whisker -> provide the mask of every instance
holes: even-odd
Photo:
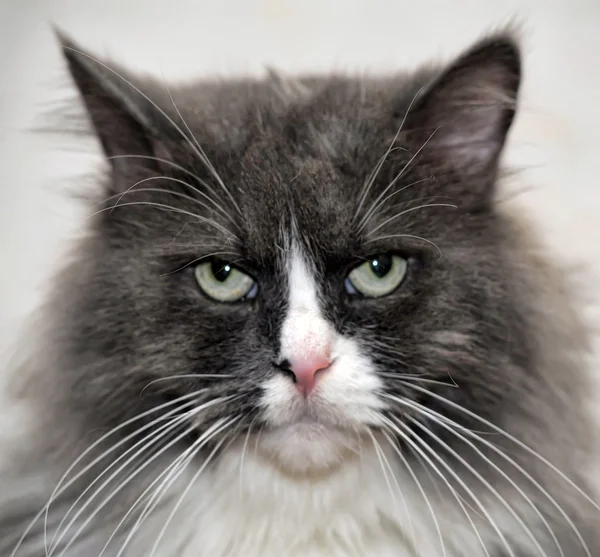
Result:
[[[211,426],[189,447],[184,451],[162,472],[155,479],[139,496],[119,523],[115,529],[98,557],[102,557],[116,533],[150,491],[154,488],[155,484],[160,483],[152,495],[125,539],[116,557],[120,557],[132,539],[143,523],[159,504],[160,500],[167,491],[180,476],[205,445],[216,435],[228,427],[224,417]]]
[[[252,428],[254,424],[258,418],[258,416],[255,416],[250,424],[242,447],[242,451],[240,459],[240,499],[243,499],[243,471],[245,456]]]
[[[218,197],[214,189],[204,180],[194,173],[182,166],[177,164],[170,160],[158,157],[146,155],[115,155],[107,157],[107,160],[126,158],[154,160],[161,163],[169,165],[179,171],[195,179],[198,183],[215,196]],[[214,205],[215,209],[219,210],[223,215],[232,220],[231,215],[214,199],[199,189],[189,184],[185,184],[189,187],[197,194],[203,197]]]
[[[183,433],[170,442],[133,472],[129,477],[110,493],[78,529],[61,553],[59,557],[63,557],[69,548],[94,518],[129,482],[137,476],[155,460],[162,454],[171,447],[182,440],[195,430],[197,426],[192,426]],[[61,541],[64,536],[91,501],[117,474],[113,473],[110,478],[103,483],[87,501],[85,505],[75,515],[63,533],[57,544]],[[227,401],[237,397],[221,397],[214,399],[195,408],[186,415],[186,419],[201,412],[207,408]],[[117,473],[125,469],[122,464]],[[51,557],[52,553],[47,557]]]
[[[440,526],[432,506],[426,493],[407,459],[391,440],[385,430],[383,434],[386,438],[406,468],[422,496],[432,518],[438,535],[440,540],[440,544],[442,551],[442,556],[447,557],[446,549]],[[394,425],[389,419],[384,416],[380,416],[383,422],[392,426]]]
[[[115,427],[103,435],[85,450],[69,467],[60,479],[47,502],[31,521],[22,535],[12,553],[10,557],[15,557],[17,551],[37,521],[44,515],[44,539],[47,540],[47,531],[46,526],[48,519],[48,513],[50,506],[55,498],[60,495],[100,460],[106,456],[133,437],[146,428],[138,430],[115,445],[109,450],[104,453],[85,468],[74,478],[67,483],[64,488],[60,489],[61,485],[68,476],[75,468],[88,454],[109,437],[124,428],[149,415],[179,403],[183,400],[197,396],[200,390],[183,396],[146,411],[134,417]],[[154,421],[146,425],[150,427],[157,421]],[[47,553],[47,543],[45,540],[45,547]]]
[[[140,393],[140,396],[148,388],[155,383],[173,380],[176,379],[192,378],[193,379],[204,379],[208,378],[212,379],[231,378],[236,377],[231,374],[180,374],[156,379],[147,383]]]
[[[380,372],[377,374],[391,379],[395,379],[398,383],[402,383],[404,381],[408,381],[431,384],[445,386],[443,387],[457,388],[459,387],[450,376],[451,383],[423,378],[418,376],[404,375],[396,373],[386,372]]]
[[[411,187],[431,180],[435,180],[435,177],[432,175],[427,178],[424,178],[411,183],[389,194],[384,198],[383,197],[396,182],[395,178],[377,198],[366,213],[359,223],[358,228],[359,231],[363,229],[372,217],[389,199]],[[449,197],[447,196],[432,196],[435,197]]]
[[[379,159],[372,172],[369,173],[366,179],[359,197],[359,203],[353,219],[356,220],[372,186],[385,162],[390,153],[401,149],[393,146],[400,132],[400,127],[385,153]]]
[[[409,104],[397,131],[386,152],[376,166],[371,178],[367,180],[359,198],[359,204],[353,218],[356,219],[361,210],[373,184],[377,177],[387,158],[392,151],[395,144],[401,132],[412,107],[416,100],[423,90],[425,88],[421,87],[415,94]]]
[[[237,253],[228,251],[219,251],[206,254],[201,256],[197,258],[170,272],[161,274],[160,276],[166,276],[177,273],[183,270],[200,262],[216,256],[228,256],[237,257],[238,255]],[[229,263],[234,264],[236,260],[230,260]]]
[[[547,557],[547,555],[530,529],[507,501],[493,486],[489,481],[485,479],[482,475],[452,448],[430,430],[414,419],[407,415],[404,417],[420,428],[445,449],[488,489],[513,518],[531,540],[540,555]],[[400,404],[407,406],[416,410],[421,410],[411,401],[390,395],[385,398],[393,399]],[[399,421],[396,424],[411,431],[407,426]]]
[[[475,504],[481,511],[499,537],[507,551],[509,557],[517,557],[504,536],[498,526],[484,506],[471,490],[452,468],[449,464],[444,461],[435,451],[411,432],[412,431],[399,421],[395,423],[390,420],[387,420],[389,427],[405,442],[417,453],[424,459],[433,470],[446,484],[453,492],[454,490],[445,476],[421,448],[411,439],[410,435],[414,436],[415,440],[420,442],[423,446],[447,471],[462,488],[471,498]],[[477,528],[474,530],[483,547],[486,547],[481,538]],[[407,431],[401,431],[398,426],[403,426]]]
[[[407,420],[420,429],[450,453],[460,462],[492,492],[500,502],[523,529],[526,534],[530,538],[540,555],[547,557],[547,553],[543,549],[531,530],[511,506],[483,476],[476,472],[472,466],[446,443],[436,435],[428,428],[410,416],[406,416]],[[550,534],[558,549],[561,556],[564,557],[563,551],[555,535],[547,521],[533,502],[514,481],[511,480],[501,469],[486,458],[486,459],[516,490],[529,504]],[[482,456],[481,452],[476,449],[478,453]],[[452,431],[447,425],[446,429]],[[471,442],[469,446],[474,447]]]
[[[257,435],[254,441],[254,454],[256,455],[258,451],[258,446],[260,439],[261,436],[266,426],[267,425],[263,423],[260,427]]]
[[[228,237],[228,241],[237,241],[239,240],[226,229],[213,220],[179,208],[160,203],[144,201],[137,201],[135,202],[122,203],[117,206],[119,207],[134,206],[150,206],[192,217],[202,222],[204,222],[216,228]],[[107,207],[95,212],[91,214],[88,218],[92,218],[97,215],[110,210],[114,209],[114,207]]]
[[[169,88],[163,74],[163,80],[170,99],[179,117],[197,148],[197,151],[202,161],[207,167],[217,182],[223,190],[240,216],[244,216],[239,206],[215,169],[200,144],[183,117],[176,104]]]
[[[120,455],[99,473],[80,495],[77,498],[67,511],[55,531],[55,533],[50,543],[50,547],[54,547],[56,539],[67,518],[71,512],[92,488],[106,474],[123,459],[141,445],[145,446],[134,455],[133,459],[153,445],[155,441],[159,441],[164,435],[175,429],[182,417],[178,416],[169,421],[170,416],[180,411],[179,407],[163,416],[146,425],[144,429],[152,427],[158,422],[164,420],[169,420],[167,423],[152,431],[134,444]],[[131,437],[140,433],[139,429],[128,437]],[[183,419],[187,418],[187,414],[183,414]],[[99,461],[100,457],[95,460],[95,462]],[[125,467],[130,461],[124,464]],[[151,438],[152,442],[148,442]],[[106,482],[110,482],[110,478]],[[193,402],[188,404],[193,405]],[[117,473],[121,470],[120,468]]]
[[[68,532],[74,525],[89,506],[116,477],[139,457],[169,433],[174,430],[185,421],[188,416],[178,417],[161,428],[158,433],[152,431],[151,435],[141,440],[146,443],[140,448],[122,464],[94,491],[83,505],[77,511],[62,531],[61,530],[68,517],[88,491],[104,474],[102,474],[92,482],[91,486],[84,491],[68,509],[55,532],[54,536],[50,544],[50,548],[47,557],[51,557],[56,551]],[[65,549],[62,550],[61,555],[63,555],[74,541],[78,537],[89,522],[85,521],[83,526],[77,531]],[[105,506],[100,504],[98,511]],[[108,468],[112,468],[112,463]],[[151,440],[147,441],[150,436]],[[93,517],[97,513],[93,513]]]
[[[425,204],[410,208],[406,209],[387,219],[378,225],[369,232],[369,235],[373,234],[391,222],[400,217],[413,211],[426,208],[435,207],[444,207],[457,209],[459,207],[457,205],[445,203],[433,203],[431,204]]]
[[[373,433],[367,428],[367,432],[370,437],[377,454],[377,455],[384,477],[386,483],[395,508],[396,505],[396,500],[389,477],[386,470],[386,466],[384,464],[384,459],[387,466],[391,469],[390,465],[384,455],[382,450]],[[409,515],[408,508],[406,510],[407,517]]]
[[[584,549],[588,557],[592,556],[583,537],[578,529],[568,515],[560,505],[540,483],[516,462],[499,448],[475,433],[437,412],[421,405],[415,402],[414,404],[421,407],[421,411],[427,414],[430,418],[463,441],[481,456],[481,458],[493,467],[499,472],[513,485],[513,482],[505,473],[461,434],[457,430],[462,431],[492,450],[497,454],[508,462],[541,492],[560,514],[573,531]],[[564,555],[558,541],[548,525],[547,527],[561,554]],[[515,489],[520,490],[519,486],[514,485]],[[527,500],[527,496],[523,494],[523,497]]]
[[[451,407],[476,420],[505,437],[534,457],[553,471],[589,503],[600,512],[600,506],[594,500],[553,464],[526,444],[496,425],[473,412],[438,394],[416,385],[408,385],[413,389],[429,396]]]
[[[153,176],[142,179],[136,182],[123,192],[118,194],[113,195],[105,199],[101,204],[103,204],[112,199],[117,198],[116,202],[111,208],[111,213],[117,207],[124,196],[131,193],[146,192],[164,193],[190,201],[210,211],[217,210],[223,210],[212,199],[201,192],[196,188],[187,182],[170,176],[163,175],[161,176]],[[138,185],[157,180],[164,180],[180,184],[191,189],[209,200],[215,206],[214,209],[204,202],[192,196],[184,194],[180,192],[157,188],[137,188]],[[225,212],[225,216],[233,223],[232,217]],[[236,236],[231,231],[230,236]]]
[[[208,243],[196,242],[175,242],[174,239],[169,243],[158,244],[155,251],[158,253],[163,253],[167,250],[170,255],[176,250],[183,250],[187,252],[195,250],[218,247],[218,244],[214,241]],[[239,256],[239,252],[230,251],[222,253],[226,255]],[[190,223],[184,223],[185,225]]]
[[[386,467],[394,481],[397,490],[400,495],[406,515],[409,520],[410,533],[412,542],[413,549],[416,550],[416,538],[413,524],[407,502],[401,489],[395,474],[379,443],[370,429],[366,430],[371,439],[376,450],[382,471],[395,507],[396,503],[391,484],[385,467]]]
[[[473,530],[486,556],[490,557],[487,547],[479,531],[467,509],[476,514],[479,519],[483,518],[481,514],[477,511],[457,492],[443,473],[434,465],[433,465],[437,474],[440,476],[445,485],[456,500],[466,518]],[[413,450],[414,455],[427,475],[438,495],[441,505],[444,506],[445,501],[434,477],[431,470],[432,466],[431,463],[426,462],[421,455]]]
[[[136,509],[138,505],[152,488],[162,479],[164,475],[170,475],[172,472],[177,470],[182,458],[186,456],[190,449],[188,448],[166,467],[166,469],[158,475],[133,503],[114,529],[97,557],[102,557],[110,545],[110,544],[121,528],[126,522],[130,516]],[[129,543],[129,539],[132,538],[137,529],[136,530],[137,522],[130,531],[122,546],[125,547]]]
[[[378,357],[386,359],[392,359],[390,355],[394,355],[393,361],[397,364],[398,362],[406,368],[410,367],[404,358],[407,356],[406,352],[397,349],[384,342],[373,339],[368,339],[368,347],[379,347],[383,349],[378,352]],[[410,375],[417,376],[415,373]],[[421,375],[425,375],[424,373]]]
[[[202,149],[197,147],[192,141],[189,136],[185,134],[181,128],[160,106],[141,90],[130,81],[113,69],[104,63],[90,55],[75,48],[64,44],[63,48],[70,50],[94,62],[116,76],[140,95],[154,107],[173,127],[181,136],[199,158],[207,167],[211,172],[219,184],[230,198],[234,206],[241,215],[239,207],[235,202],[227,189],[208,160]]]
[[[381,241],[386,239],[401,238],[410,238],[419,240],[428,243],[436,248],[440,255],[438,259],[442,259],[443,255],[442,250],[432,241],[422,237],[414,235],[408,234],[394,234],[390,235],[385,235],[370,239],[366,239],[364,243],[369,243]]]
[[[226,439],[224,437],[214,448],[202,465],[194,475],[190,481],[187,487],[183,492],[169,515],[153,546],[149,557],[154,557],[156,551],[162,538],[174,516],[185,498],[195,483],[198,478],[203,472]],[[239,417],[234,417],[229,420],[224,427],[229,427],[239,419]]]
[[[432,138],[439,129],[440,128],[436,128],[427,139],[423,144],[414,154],[409,160],[403,167],[397,175],[387,187],[385,188],[384,193],[386,192],[395,185],[416,158],[427,145]]]

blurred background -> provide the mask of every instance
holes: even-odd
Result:
[[[518,184],[506,184],[522,192],[517,199],[530,211],[555,253],[569,263],[587,262],[600,269],[600,61],[600,0],[185,0],[0,0],[0,162],[0,348],[2,354],[26,315],[38,304],[48,277],[63,255],[69,240],[81,230],[88,210],[71,200],[65,191],[76,189],[81,176],[102,164],[97,145],[88,140],[68,145],[56,137],[31,132],[45,109],[55,100],[72,93],[52,29],[54,24],[70,35],[84,48],[134,68],[175,79],[202,75],[261,74],[267,65],[288,73],[335,70],[382,72],[414,67],[427,60],[445,60],[488,31],[515,22],[521,29],[525,59],[525,78],[520,111],[506,156],[519,169]]]

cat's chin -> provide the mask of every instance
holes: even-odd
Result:
[[[293,423],[277,427],[261,433],[257,440],[257,448],[260,454],[267,459],[284,473],[295,475],[321,475],[333,472],[350,459],[357,459],[361,446],[361,440],[356,432],[324,424],[308,419],[303,419]]]

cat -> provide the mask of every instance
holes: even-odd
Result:
[[[497,201],[504,149],[516,111],[522,70],[519,42],[509,30],[486,36],[449,62],[381,78],[335,75],[206,81],[172,86],[95,59],[61,34],[64,56],[108,165],[99,182],[88,227],[53,283],[52,293],[26,339],[32,352],[12,376],[11,397],[30,413],[30,428],[3,446],[6,463],[0,473],[0,556],[7,557],[594,557],[600,554],[600,512],[593,482],[598,466],[597,426],[591,418],[590,332],[578,311],[571,276],[549,259],[526,216]]]

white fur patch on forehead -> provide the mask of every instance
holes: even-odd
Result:
[[[288,311],[308,311],[319,314],[320,310],[318,299],[318,292],[314,274],[309,263],[295,242],[294,242],[290,251],[290,255],[287,262],[288,272],[289,304]]]
[[[322,313],[319,301],[318,288],[310,263],[303,254],[296,242],[292,242],[287,263],[288,289],[288,306],[285,319],[282,326],[280,350],[282,359],[295,359],[302,356],[308,352],[319,352],[327,350],[327,346],[331,344],[334,334],[333,329],[325,319]]]

